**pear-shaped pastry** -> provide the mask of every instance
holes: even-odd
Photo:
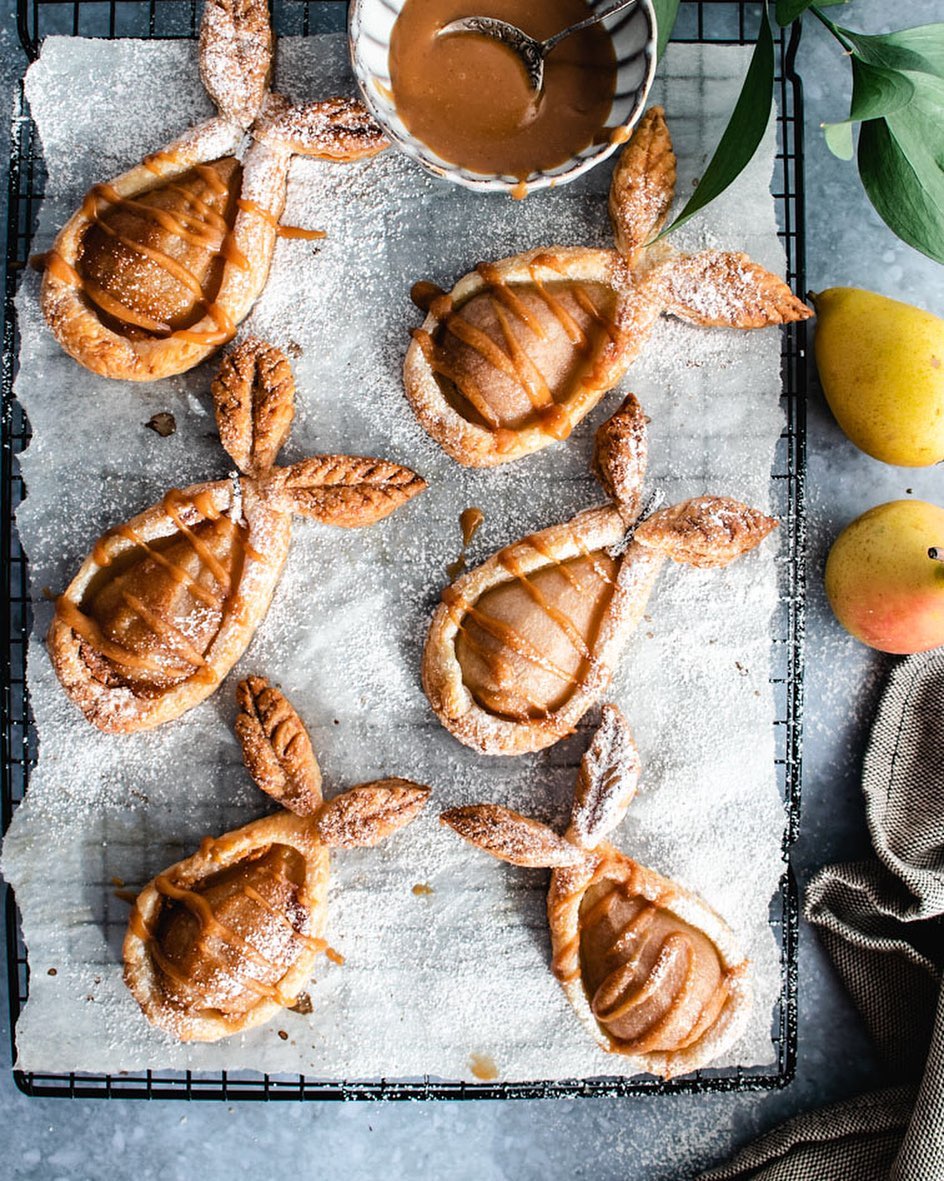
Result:
[[[586,710],[604,693],[626,645],[645,610],[657,576],[665,560],[697,566],[725,566],[760,543],[777,521],[733,499],[713,496],[698,497],[639,519],[646,458],[645,418],[636,398],[632,394],[597,433],[594,471],[613,501],[509,545],[447,587],[432,619],[422,662],[423,686],[432,707],[446,728],[463,743],[486,754],[516,754],[546,748],[573,731]]]
[[[319,954],[333,954],[324,939],[330,849],[373,845],[411,822],[425,803],[429,789],[398,778],[358,786],[327,802],[322,802],[319,769],[305,728],[287,698],[261,678],[250,677],[238,686],[239,714],[236,727],[247,767],[258,785],[290,808],[214,839],[206,837],[197,853],[164,871],[145,886],[135,902],[124,944],[125,981],[150,1022],[182,1041],[214,1041],[268,1021],[282,1008],[292,1006],[311,978]]]
[[[290,160],[294,153],[345,162],[373,155],[387,143],[360,103],[342,97],[295,107],[268,91],[272,48],[267,0],[206,0],[200,42],[201,77],[220,113],[118,177],[91,189],[48,253],[41,297],[44,315],[62,347],[84,366],[104,376],[146,382],[190,369],[232,338],[266,282],[284,204]],[[320,232],[292,231],[293,236],[321,237]],[[244,152],[247,129],[251,129],[251,146]]]
[[[676,162],[662,108],[654,107],[642,118],[614,170],[610,194],[610,211],[618,250],[553,246],[481,265],[460,279],[448,294],[425,282],[414,286],[414,298],[428,315],[408,348],[404,370],[405,392],[422,426],[456,461],[469,466],[490,466],[516,459],[567,437],[606,392],[615,386],[638,354],[659,314],[671,314],[699,325],[754,328],[804,319],[813,314],[780,279],[741,254],[710,250],[689,257],[653,240],[666,220],[675,190]]]
[[[347,456],[314,456],[284,468],[274,464],[286,436],[294,413],[294,381],[288,361],[279,350],[258,340],[246,339],[224,359],[212,389],[222,442],[243,475],[168,492],[161,503],[103,534],[59,600],[47,640],[54,666],[67,693],[94,724],[104,731],[129,732],[150,728],[179,716],[211,694],[245,649],[266,612],[289,550],[293,514],[346,528],[373,524],[426,487],[414,472],[387,461]]]
[[[630,1069],[671,1077],[698,1069],[717,1056],[737,1038],[751,1006],[749,968],[724,920],[696,895],[628,857],[603,840],[619,823],[636,790],[641,767],[627,722],[615,706],[604,706],[601,725],[580,765],[570,826],[562,838],[542,824],[497,805],[486,804],[455,808],[443,814],[442,820],[465,839],[494,856],[517,865],[552,868],[547,907],[553,954],[552,969],[584,1025],[604,1049],[627,1056]]]

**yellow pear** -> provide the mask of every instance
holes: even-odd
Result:
[[[927,466],[944,460],[944,320],[922,309],[862,289],[834,287],[811,297],[817,312],[815,355],[820,378],[829,405],[842,430],[858,448],[885,463],[913,467]]]
[[[825,581],[827,596],[839,622],[856,638],[877,650],[901,654],[914,653],[944,645],[944,508],[921,500],[899,500],[873,507],[846,527],[835,540],[826,562]]]

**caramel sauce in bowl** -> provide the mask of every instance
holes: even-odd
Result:
[[[567,39],[548,56],[544,90],[533,99],[527,90],[523,68],[509,48],[472,33],[437,38],[437,30],[459,16],[482,15],[499,17],[542,39],[601,8],[609,7],[613,0],[352,0],[349,12],[349,43],[354,73],[368,108],[397,146],[433,174],[471,189],[505,192],[519,198],[531,192],[570,181],[610,156],[626,139],[643,111],[655,68],[656,20],[649,0],[643,0],[595,28]]]

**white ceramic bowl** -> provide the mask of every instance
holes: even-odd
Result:
[[[518,177],[473,171],[446,161],[410,133],[399,116],[392,93],[388,56],[392,28],[406,0],[352,0],[349,10],[348,35],[353,71],[368,109],[399,148],[433,174],[471,189],[510,192],[521,184]],[[656,64],[656,19],[649,0],[639,0],[635,6],[604,22],[613,40],[617,62],[617,77],[613,103],[605,123],[606,127],[632,129],[643,112]],[[569,182],[609,157],[620,144],[610,141],[591,145],[553,169],[535,171],[525,179],[528,192]],[[612,6],[613,0],[588,0],[590,9]],[[475,0],[470,0],[469,13],[476,13]]]

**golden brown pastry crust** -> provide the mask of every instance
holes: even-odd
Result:
[[[82,365],[102,376],[132,381],[151,381],[192,368],[218,349],[227,338],[220,336],[217,321],[207,314],[187,331],[206,334],[212,339],[203,344],[176,334],[165,338],[153,336],[132,339],[107,327],[79,287],[47,263],[40,292],[43,315],[63,349]],[[144,163],[139,164],[108,183],[121,198],[132,197],[182,176],[196,164],[205,164],[234,153],[242,140],[242,130],[225,120],[215,119],[195,128]],[[224,262],[221,286],[214,303],[235,326],[244,318],[264,286],[276,234],[275,227],[250,214],[239,212],[231,233],[234,245],[248,261],[249,269],[244,271],[231,262]],[[69,269],[77,271],[84,237],[92,223],[82,207],[73,215],[56,237],[50,254],[58,256]],[[274,200],[280,214],[278,170],[274,170],[261,186],[258,177],[251,187],[261,205]]]
[[[443,812],[441,821],[478,848],[514,865],[551,868],[547,908],[553,955],[551,967],[583,1024],[602,1048],[626,1059],[629,1072],[650,1072],[666,1078],[696,1070],[723,1051],[738,1036],[751,1006],[749,963],[741,955],[735,937],[723,919],[698,896],[631,859],[603,839],[618,825],[635,794],[640,774],[640,760],[626,720],[616,706],[606,705],[596,734],[581,761],[569,828],[562,838],[545,825],[498,805],[480,803]]]
[[[323,844],[332,848],[372,847],[411,822],[423,807],[429,794],[429,788],[401,778],[389,778],[356,786],[327,802],[320,808],[315,819],[315,827]]]
[[[584,1027],[604,1050],[624,1056],[629,1072],[647,1072],[667,1078],[692,1072],[714,1059],[737,1038],[749,1014],[752,1001],[749,967],[729,926],[699,896],[637,862],[606,843],[580,865],[552,870],[547,906],[553,957],[553,970]],[[622,884],[630,895],[642,898],[706,935],[718,953],[725,976],[725,994],[719,1012],[708,1029],[691,1044],[674,1051],[628,1052],[603,1029],[591,1009],[580,967],[580,904],[588,887],[604,879]]]
[[[257,786],[287,809],[301,816],[313,815],[322,804],[321,773],[307,730],[291,704],[282,692],[259,676],[250,676],[237,685],[236,697],[239,710],[233,727],[242,749],[244,763]]]
[[[608,204],[618,251],[552,246],[486,264],[460,279],[450,293],[434,299],[406,354],[403,373],[406,396],[423,427],[456,461],[468,466],[490,466],[514,460],[563,439],[619,380],[643,347],[655,321],[665,313],[702,325],[753,328],[805,319],[812,313],[781,280],[742,254],[708,251],[688,257],[657,238],[672,204],[676,179],[676,160],[662,109],[655,106],[641,118],[613,173]],[[532,385],[543,398],[548,376],[528,355],[541,335],[527,335],[531,326],[502,288],[532,287],[536,265],[542,282],[564,279],[573,284],[597,283],[614,292],[616,303],[609,334],[589,373],[567,383],[565,396],[556,390],[550,407],[533,397]],[[441,352],[450,316],[460,320],[462,306],[484,291],[497,288],[496,306],[505,304],[497,325],[477,323],[478,337],[470,343],[488,364],[481,379],[493,393],[511,377],[535,404],[535,415],[524,421],[497,418],[491,423],[478,411],[490,402],[479,384],[471,397],[460,391],[477,415],[462,413],[463,400],[450,394],[455,372]]]
[[[426,482],[412,471],[390,461],[370,457],[328,455],[311,457],[287,467],[276,467],[265,473],[262,482],[269,503],[306,518],[341,528],[354,528],[375,523],[387,516],[426,487]]]
[[[257,338],[245,337],[239,346],[226,354],[211,385],[211,390],[220,442],[242,472],[257,475],[270,469],[289,433],[294,416],[295,383],[290,364],[282,351]]]
[[[659,264],[657,281],[664,304],[665,313],[703,327],[726,327],[748,330],[805,320],[813,313],[779,277],[766,270],[743,253],[708,250],[692,255],[672,254],[666,262]]]
[[[318,766],[305,726],[286,697],[261,677],[252,676],[236,689],[240,712],[235,726],[247,766],[258,787],[295,810],[296,815],[283,811],[217,838],[205,838],[198,852],[164,871],[145,886],[135,902],[124,943],[125,981],[149,1021],[181,1041],[213,1041],[262,1024],[293,1002],[311,977],[317,957],[323,953],[343,963],[322,938],[326,922],[329,849],[372,846],[409,824],[424,806],[430,789],[403,779],[387,779],[357,786],[326,803],[322,801]],[[160,923],[166,900],[179,905],[163,930]],[[304,873],[285,856],[290,851],[302,859]],[[227,870],[237,873],[221,884]]]
[[[373,119],[359,100],[341,96],[294,105],[282,96],[273,93],[252,130],[254,139],[303,156],[341,163],[370,158],[390,146],[380,127]]]
[[[648,421],[636,396],[629,393],[619,408],[597,429],[591,467],[594,474],[628,526],[636,521],[643,507],[643,487],[648,458],[648,445],[646,427]]]
[[[636,527],[635,536],[639,543],[661,552],[673,561],[703,568],[723,568],[754,548],[777,527],[777,520],[729,497],[701,496],[654,512]]]
[[[663,108],[655,106],[646,111],[618,160],[613,173],[609,194],[608,207],[617,248],[630,263],[635,263],[639,253],[661,230],[667,218],[674,197],[677,173],[677,163]]]
[[[270,87],[273,41],[267,0],[206,0],[200,31],[200,75],[205,89],[221,113],[244,128],[248,128],[259,113]]]
[[[109,733],[129,733],[153,728],[177,717],[209,697],[243,653],[267,611],[287,556],[291,534],[291,515],[273,511],[249,482],[243,482],[241,501],[242,515],[248,527],[246,555],[234,600],[204,658],[205,665],[180,684],[154,696],[138,693],[125,684],[110,685],[97,678],[86,652],[86,643],[58,610],[47,636],[48,651],[63,688],[92,724]],[[177,525],[160,503],[131,519],[127,524],[135,539],[116,533],[103,537],[88,556],[60,599],[80,610],[88,589],[98,575],[123,554],[177,533]],[[217,512],[227,514],[233,510],[234,486],[230,480],[191,486],[180,494],[184,501],[209,495]],[[185,523],[196,524],[200,516],[195,508],[182,514]]]
[[[592,468],[614,501],[506,547],[447,587],[431,621],[422,662],[422,685],[438,719],[460,742],[484,753],[511,755],[542,749],[566,736],[607,687],[623,651],[644,612],[660,568],[666,559],[691,565],[722,567],[758,545],[778,522],[732,498],[703,496],[657,511],[639,521],[647,456],[646,417],[632,394],[597,432]],[[593,560],[586,579],[573,567],[560,575],[569,588],[537,587],[533,578],[575,560],[589,560],[596,553],[606,561]],[[522,598],[516,605],[506,596],[495,611],[483,597],[503,587],[520,588]],[[562,663],[555,646],[559,635],[565,639],[569,658]]]
[[[648,296],[649,287],[634,284],[625,263],[615,251],[554,247],[535,250],[490,264],[491,275],[507,285],[532,284],[535,277],[543,283],[569,282],[602,284],[614,293],[616,301],[611,328],[586,375],[572,386],[567,399],[557,404],[561,412],[551,435],[539,421],[516,429],[493,429],[474,423],[457,411],[446,397],[420,338],[413,337],[403,365],[406,396],[423,427],[454,459],[467,466],[481,467],[498,465],[541,449],[557,438],[563,438],[621,378],[643,344],[660,309]],[[452,308],[458,310],[476,295],[489,289],[490,283],[480,270],[461,277],[447,297]],[[433,305],[419,331],[434,340],[445,322]]]
[[[155,727],[180,715],[209,696],[241,656],[266,613],[287,555],[294,513],[342,527],[360,527],[380,520],[426,487],[414,472],[387,461],[346,456],[316,456],[282,469],[272,466],[293,414],[294,381],[286,358],[270,345],[249,338],[227,357],[212,388],[225,441],[237,461],[253,474],[170,492],[162,502],[101,537],[58,602],[47,640],[51,659],[65,690],[95,726],[109,732],[123,733]],[[163,583],[149,576],[122,590],[121,611],[148,633],[144,652],[124,642],[131,626],[111,608],[109,618],[116,634],[109,640],[84,610],[89,594],[100,595],[111,566],[125,580],[137,569],[136,563],[151,562]],[[195,643],[192,623],[201,617],[207,623],[206,603],[220,618],[203,651]],[[222,541],[202,541],[191,532],[203,522],[230,521]],[[175,545],[187,545],[186,560],[194,569],[181,570],[160,547],[173,537]],[[188,675],[168,684],[167,666],[189,666]],[[129,670],[147,671],[150,683],[142,686],[128,675]],[[166,598],[170,590],[186,589],[190,603]],[[209,586],[194,585],[205,573],[213,580]]]
[[[139,894],[124,942],[125,981],[149,1021],[181,1041],[212,1042],[267,1022],[283,1008],[291,1005],[311,978],[318,956],[325,948],[319,945],[326,925],[329,853],[319,842],[310,820],[283,811],[203,844],[198,852],[174,865],[147,884]],[[277,997],[262,997],[246,1014],[234,1018],[208,1009],[189,1011],[169,1001],[164,992],[160,970],[155,963],[142,928],[154,929],[165,899],[157,884],[159,878],[168,878],[174,886],[191,889],[205,878],[239,863],[252,853],[278,843],[297,850],[305,860],[304,897],[308,918],[303,940],[299,940],[298,957],[277,983]]]
[[[341,162],[364,158],[388,145],[360,102],[338,97],[294,107],[282,96],[268,93],[272,48],[267,0],[207,0],[200,37],[201,76],[221,115],[190,131],[106,185],[94,187],[58,235],[47,257],[40,299],[44,316],[61,346],[77,361],[102,376],[132,381],[151,381],[190,369],[231,339],[266,284],[281,215],[293,152]],[[137,248],[146,266],[160,267],[194,296],[194,308],[203,310],[202,318],[184,328],[156,331],[152,322],[127,335],[108,326],[84,289],[82,252],[87,233],[96,222],[99,206],[134,199],[182,177],[191,169],[242,153],[246,129],[255,123],[252,143],[244,158],[235,219],[218,246],[207,246],[217,226],[188,210],[184,220],[197,229],[198,248],[222,260],[222,277],[215,295],[178,267],[166,251]],[[182,234],[161,222],[165,234],[177,242]],[[137,282],[146,287],[149,271]]]
[[[448,602],[440,603],[434,614],[423,655],[422,676],[424,691],[441,722],[459,741],[483,753],[513,755],[546,748],[572,731],[591,704],[605,691],[624,649],[643,612],[663,559],[661,555],[631,541],[622,553],[612,593],[599,624],[591,659],[564,704],[548,716],[518,721],[498,716],[479,705],[466,685],[455,648],[466,605],[473,604],[491,588],[515,579],[501,560],[508,557],[526,575],[591,552],[620,546],[625,536],[625,524],[616,509],[609,506],[585,511],[566,523],[543,530],[533,536],[540,549],[526,540],[508,547],[457,580],[448,590]]]

